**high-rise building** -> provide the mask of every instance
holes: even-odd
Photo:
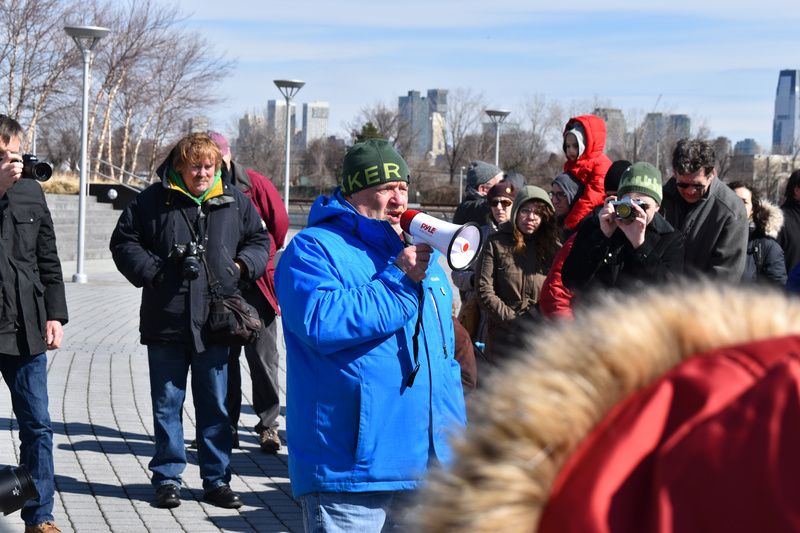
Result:
[[[606,139],[605,151],[612,160],[617,159],[623,159],[625,152],[626,128],[625,118],[622,110],[614,108],[596,108],[592,113],[605,121],[607,134]]]
[[[760,152],[760,148],[755,139],[747,138],[737,142],[734,147],[734,155],[750,156],[754,156]]]
[[[327,134],[327,130],[329,114],[329,102],[315,101],[303,104],[302,131],[303,146],[306,146],[314,140],[324,138]]]
[[[208,117],[202,116],[197,116],[187,119],[185,129],[188,133],[197,133],[206,132],[209,128],[209,121]]]
[[[283,138],[286,133],[285,127],[286,119],[286,100],[268,100],[267,105],[267,114],[266,118],[268,130],[274,132],[274,136]],[[297,132],[296,105],[293,101],[290,105],[290,132],[293,137]]]
[[[648,113],[645,117],[637,143],[637,159],[651,162],[663,171],[667,168],[672,155],[672,150],[679,139],[690,137],[691,120],[688,115],[680,114]]]
[[[427,91],[427,97],[422,97],[419,91],[408,91],[407,96],[401,96],[398,100],[398,113],[410,138],[410,153],[406,156],[422,157],[429,155],[437,156],[445,153],[445,119],[447,104],[447,90],[439,89],[432,89]]]
[[[776,92],[773,128],[772,150],[774,154],[791,154],[800,147],[800,70],[781,70],[779,76]]]

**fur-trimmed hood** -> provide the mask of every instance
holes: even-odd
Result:
[[[766,200],[762,199],[760,203],[763,210],[762,215],[760,220],[755,221],[757,228],[765,235],[776,240],[783,226],[784,220],[784,216],[782,210],[776,205]]]
[[[563,322],[538,332],[520,358],[508,364],[503,371],[493,375],[487,388],[474,397],[470,418],[474,421],[457,445],[457,459],[449,470],[436,472],[421,497],[421,531],[498,532],[535,530],[560,470],[582,441],[622,400],[651,383],[682,362],[716,348],[736,346],[755,340],[800,335],[800,300],[787,298],[782,292],[685,284],[629,295],[609,292],[587,313],[578,315],[575,321]]]

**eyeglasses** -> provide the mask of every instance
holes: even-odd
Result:
[[[705,189],[706,185],[702,184],[694,184],[688,183],[676,182],[676,186],[681,189],[687,189],[691,188],[696,192],[701,192]]]
[[[542,214],[535,208],[522,208],[519,210],[519,214],[524,218],[526,218],[532,215],[534,215],[537,217],[541,218]]]
[[[568,197],[567,196],[564,192],[556,192],[553,191],[549,192],[549,197],[552,199],[564,200]]]
[[[501,206],[504,208],[511,206],[513,202],[509,200],[493,200],[489,202],[490,207],[497,207]]]

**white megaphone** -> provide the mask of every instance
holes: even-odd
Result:
[[[444,254],[451,269],[456,270],[462,270],[468,268],[476,259],[481,247],[481,232],[479,226],[472,222],[462,225],[453,224],[416,210],[407,210],[401,214],[400,226],[404,231],[414,237],[415,241],[427,244]]]

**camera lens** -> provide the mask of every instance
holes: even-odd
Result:
[[[30,499],[37,498],[39,495],[32,478],[30,474],[24,466],[20,466],[16,468],[9,466],[4,467],[0,467],[0,511],[7,515],[17,510],[22,508],[26,501]]]
[[[201,267],[200,261],[195,257],[189,256],[184,258],[183,265],[183,274],[184,278],[190,280],[194,280],[198,278],[200,273]]]
[[[615,206],[615,213],[618,218],[622,219],[626,219],[632,216],[633,212],[632,206],[627,203],[622,203]]]

